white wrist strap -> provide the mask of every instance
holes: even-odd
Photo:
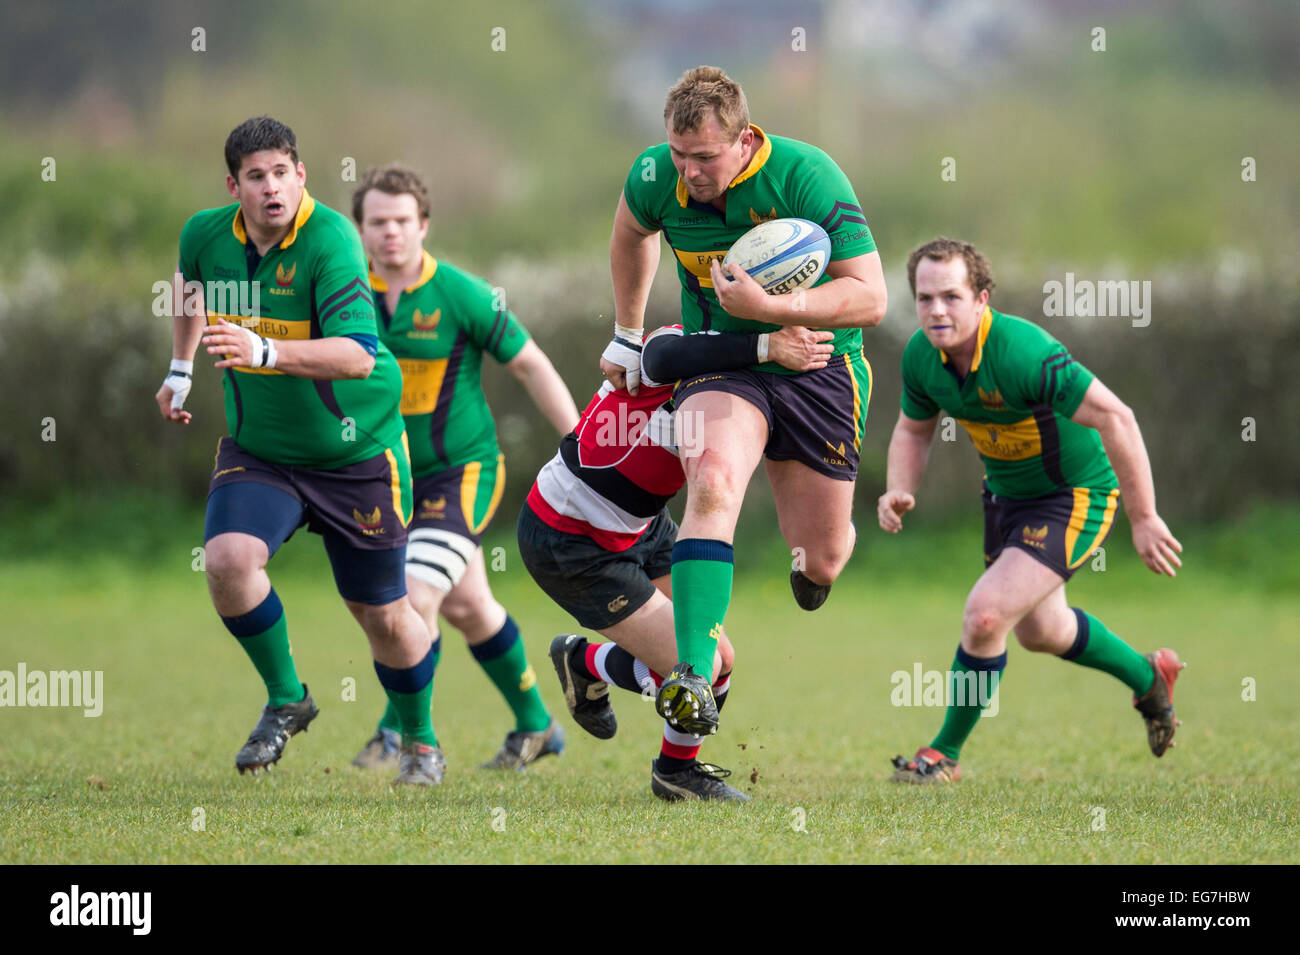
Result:
[[[633,328],[620,325],[615,323],[614,339],[624,341],[635,344],[642,344],[644,337],[644,328]]]
[[[276,348],[272,339],[261,336],[252,330],[245,327],[244,331],[250,336],[252,347],[252,355],[248,367],[257,368],[274,368],[278,357]]]
[[[758,336],[757,349],[757,362],[762,363],[768,361],[768,354],[770,339],[770,333],[763,333]]]
[[[193,360],[172,359],[170,363],[169,370],[171,372],[181,373],[187,375],[192,375],[193,369]]]

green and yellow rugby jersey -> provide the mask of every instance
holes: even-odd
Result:
[[[986,308],[978,329],[976,351],[966,379],[960,381],[945,352],[932,346],[919,328],[903,351],[902,412],[910,418],[927,421],[943,409],[967,430],[986,467],[988,488],[995,494],[1013,499],[1037,498],[1071,487],[1110,491],[1118,485],[1097,431],[1071,421],[1095,376],[1071,357],[1067,349],[1044,330],[1025,320]]]
[[[480,383],[483,352],[503,364],[514,358],[529,340],[528,333],[486,282],[446,262],[437,261],[426,250],[422,274],[415,284],[403,290],[394,314],[389,314],[384,298],[388,285],[377,274],[369,274],[381,323],[380,337],[400,363],[403,380],[401,410],[409,438],[413,476],[422,477],[470,462],[495,462],[499,454],[494,422]]]
[[[261,257],[246,235],[239,203],[199,212],[186,222],[180,241],[180,270],[186,281],[203,282],[208,324],[224,320],[242,325],[269,339],[301,340],[350,335],[376,349],[375,364],[369,377],[359,380],[314,380],[288,375],[274,369],[227,368],[223,377],[226,416],[231,437],[251,454],[271,463],[323,470],[336,469],[373,457],[400,442],[403,426],[399,410],[401,376],[396,360],[378,341],[365,257],[355,230],[345,217],[316,201],[304,190],[294,223],[287,237]]]
[[[686,334],[710,330],[751,334],[778,331],[780,326],[735,318],[720,307],[710,277],[709,260],[721,260],[734,242],[755,225],[770,219],[796,217],[819,223],[832,241],[831,261],[869,253],[877,249],[852,185],[832,159],[819,148],[793,139],[765,134],[758,126],[750,126],[762,140],[749,165],[727,186],[725,214],[712,205],[691,199],[672,162],[667,143],[645,150],[634,163],[624,185],[624,200],[642,227],[661,231],[675,255],[682,288],[682,319]],[[861,329],[835,329],[834,356],[857,351],[862,347]],[[766,372],[797,374],[772,361],[753,367]],[[816,284],[832,281],[827,273]]]

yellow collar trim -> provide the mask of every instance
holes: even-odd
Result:
[[[983,349],[990,330],[993,319],[993,315],[990,307],[986,306],[980,322],[977,334],[977,343],[970,369],[972,373],[978,370],[982,357]],[[945,364],[949,362],[949,355],[940,349],[941,359]]]
[[[316,205],[315,201],[304,188],[294,222],[288,234],[279,244],[280,249],[287,249],[296,239],[299,229],[303,226],[313,213]],[[242,215],[242,208],[236,210],[232,223],[232,232],[241,244],[247,244],[248,239]]]
[[[772,151],[772,141],[761,128],[751,123],[749,128],[762,139],[762,144],[751,159],[749,165],[728,185],[728,189],[736,186],[757,173],[769,159]],[[685,183],[679,174],[676,185],[675,193],[679,206],[686,208],[689,196]]]
[[[772,145],[771,140],[759,126],[750,123],[750,128],[757,135],[762,138],[762,144],[752,158],[750,164],[729,184],[728,189],[732,188],[755,175],[769,159],[772,151]]]
[[[415,283],[405,288],[404,293],[412,293],[432,279],[438,267],[438,262],[427,250],[423,250],[422,270],[421,274]],[[386,281],[374,272],[371,267],[370,274],[370,281],[373,291],[381,293],[385,293],[389,290]]]

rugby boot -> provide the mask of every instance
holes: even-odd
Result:
[[[604,681],[592,679],[577,671],[572,665],[571,654],[582,638],[575,634],[558,635],[551,643],[549,654],[560,682],[569,711],[575,722],[588,733],[599,739],[613,738],[617,730],[617,722],[609,695],[609,685]]]
[[[933,748],[922,747],[911,760],[900,755],[891,759],[896,771],[891,777],[891,781],[918,784],[943,784],[957,782],[961,777],[960,767],[957,762],[947,757]]]
[[[1149,746],[1155,757],[1160,757],[1174,745],[1173,739],[1176,729],[1182,722],[1176,718],[1173,705],[1174,683],[1186,663],[1181,661],[1176,652],[1170,649],[1162,649],[1145,656],[1155,671],[1155,678],[1151,687],[1141,698],[1134,697],[1133,704],[1143,716],[1146,726]]]
[[[696,673],[691,665],[678,662],[665,678],[656,695],[656,711],[676,729],[699,737],[716,733],[719,723],[719,714],[709,681]]]
[[[528,732],[517,731],[508,733],[502,746],[493,759],[480,765],[480,768],[524,771],[529,764],[547,755],[559,755],[563,752],[565,744],[565,735],[562,728],[553,717],[548,727],[544,731]]]
[[[815,611],[826,601],[831,590],[831,585],[817,585],[799,570],[791,571],[790,582],[797,603],[804,611]]]
[[[396,767],[399,761],[400,743],[400,735],[397,731],[381,727],[353,760],[351,765],[365,769],[375,769]]]
[[[722,781],[731,775],[731,771],[714,765],[695,761],[685,769],[674,773],[661,773],[656,759],[652,764],[652,792],[656,797],[669,802],[695,799],[742,803],[750,802],[750,796]]]
[[[319,711],[303,683],[304,696],[301,701],[286,704],[273,708],[265,705],[260,719],[244,745],[237,754],[236,765],[240,773],[251,771],[254,775],[278,761],[281,757],[288,739],[294,734],[307,731],[309,723],[317,716]]]
[[[433,786],[442,784],[446,764],[441,749],[424,743],[414,742],[401,745],[399,757],[399,772],[392,785],[410,784],[414,785]]]

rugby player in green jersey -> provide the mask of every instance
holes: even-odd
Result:
[[[751,124],[743,90],[721,70],[703,66],[687,72],[669,92],[664,113],[668,142],[645,151],[634,162],[618,204],[610,246],[615,306],[615,337],[602,356],[601,369],[614,386],[636,391],[636,361],[650,286],[659,261],[661,232],[676,257],[684,330],[765,333],[790,324],[834,331],[834,352],[827,368],[797,374],[766,360],[748,368],[685,378],[676,389],[678,432],[695,434],[694,452],[683,455],[688,497],[670,571],[679,662],[664,680],[657,697],[657,710],[676,727],[701,735],[716,731],[718,713],[707,681],[732,589],[734,529],[749,478],[764,457],[782,533],[802,562],[790,577],[798,604],[809,611],[819,607],[851,554],[856,536],[851,520],[852,498],[872,382],[859,329],[878,324],[885,314],[886,294],[879,256],[851,183],[830,157],[812,145],[770,134]],[[821,224],[833,246],[826,274],[813,289],[793,295],[769,295],[741,269],[719,265],[731,244],[760,221],[795,216]]]
[[[438,621],[440,613],[465,636],[471,653],[509,704],[517,724],[487,768],[524,770],[535,759],[564,750],[563,728],[546,711],[516,623],[490,591],[480,542],[501,498],[505,481],[504,458],[498,448],[494,423],[479,380],[485,353],[506,367],[561,436],[579,421],[574,401],[549,360],[488,283],[424,251],[430,212],[427,188],[414,171],[394,165],[367,170],[353,194],[353,211],[370,264],[381,341],[395,354],[403,373],[402,411],[410,443],[415,505],[406,556],[406,585],[411,601],[432,632],[435,667],[441,650]],[[353,763],[362,767],[386,765],[397,757],[399,715],[390,703],[374,736]]]
[[[164,419],[187,425],[192,416],[183,410],[200,338],[222,372],[229,436],[219,442],[207,503],[204,540],[207,579],[214,607],[262,676],[268,696],[261,718],[235,759],[238,770],[258,772],[279,760],[289,737],[306,728],[319,712],[296,670],[283,608],[264,568],[278,549],[301,525],[323,536],[338,591],[368,637],[379,681],[400,715],[401,737],[398,782],[428,785],[440,781],[442,771],[430,717],[433,656],[428,628],[407,600],[403,567],[411,500],[410,466],[399,408],[402,381],[396,360],[379,341],[364,255],[349,220],[309,196],[293,130],[269,117],[256,117],[235,128],[226,141],[227,188],[236,203],[194,214],[181,232],[171,371],[155,398]]]
[[[878,521],[885,532],[898,533],[903,515],[914,507],[940,410],[952,415],[968,432],[986,467],[984,497],[986,569],[967,597],[960,641],[949,679],[950,701],[940,733],[911,759],[895,757],[895,782],[946,783],[960,778],[959,752],[994,692],[1006,662],[1006,638],[1010,630],[1028,651],[1049,653],[1111,675],[1129,687],[1146,724],[1149,747],[1158,758],[1170,747],[1177,724],[1172,703],[1175,680],[1183,664],[1172,649],[1140,655],[1090,613],[1068,606],[1064,584],[1107,538],[1121,495],[1131,524],[1134,547],[1152,572],[1174,576],[1182,548],[1157,513],[1150,465],[1134,413],[1048,333],[1028,321],[992,310],[987,303],[994,285],[986,258],[969,244],[940,237],[917,248],[909,258],[908,273],[921,325],[904,350],[902,407],[888,451],[887,488],[878,501]]]

